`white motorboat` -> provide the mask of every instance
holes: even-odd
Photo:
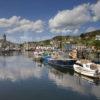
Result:
[[[76,62],[73,67],[74,67],[75,72],[76,72],[83,75],[94,78],[100,78],[100,70],[99,66],[94,63],[91,62],[83,63],[80,61],[76,61]]]

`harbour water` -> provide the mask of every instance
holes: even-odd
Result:
[[[100,81],[98,80],[89,79],[89,78],[81,76],[75,73],[74,71],[70,70],[62,70],[52,67],[51,66],[42,64],[43,63],[34,62],[31,57],[31,54],[14,53],[14,54],[4,56],[0,56],[0,100],[74,100],[72,99],[79,100],[100,100]]]

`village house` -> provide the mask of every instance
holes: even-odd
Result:
[[[96,35],[95,41],[96,40],[100,40],[100,35]]]

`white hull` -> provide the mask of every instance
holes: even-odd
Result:
[[[96,70],[88,70],[83,67],[77,66],[79,65],[74,64],[74,68],[75,72],[76,72],[83,75],[94,78],[100,78],[100,74],[98,74],[94,71]]]

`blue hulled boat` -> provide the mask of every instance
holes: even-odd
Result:
[[[46,64],[48,64],[48,63],[51,58],[51,56],[47,56],[49,55],[45,56],[42,56],[42,62]]]
[[[60,60],[56,59],[58,60],[54,59],[52,59],[48,61],[48,64],[52,66],[61,68],[66,69],[73,69],[73,65],[75,64],[76,60],[74,59],[68,59]]]

